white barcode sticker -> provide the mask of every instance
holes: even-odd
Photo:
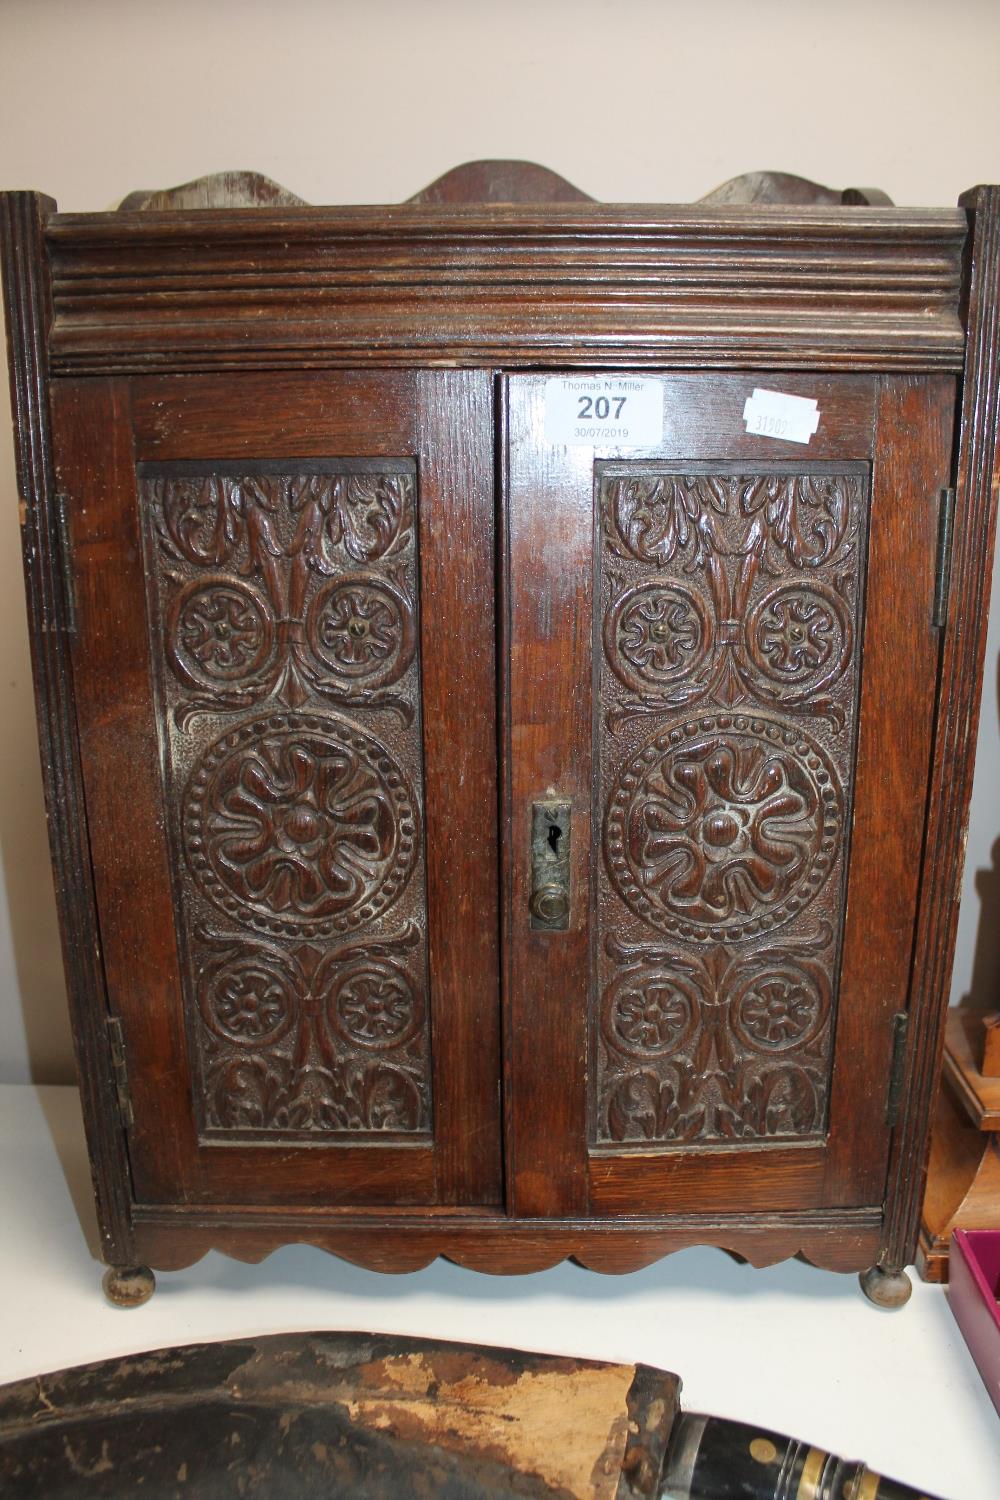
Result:
[[[547,379],[545,383],[545,439],[547,443],[561,445],[596,445],[658,447],[662,445],[664,424],[663,387],[659,380],[645,378],[568,376]]]
[[[743,414],[747,433],[778,440],[807,444],[818,428],[820,416],[816,400],[756,387],[751,396],[746,399]]]

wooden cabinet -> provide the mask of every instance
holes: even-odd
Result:
[[[4,195],[5,276],[43,763],[81,1077],[112,1296],[141,1298],[154,1268],[186,1265],[213,1246],[250,1259],[301,1239],[381,1269],[410,1269],[440,1254],[486,1270],[529,1270],[571,1255],[599,1269],[625,1270],[685,1244],[713,1242],[762,1263],[800,1252],[823,1267],[864,1270],[871,1296],[899,1301],[914,1243],[969,788],[992,535],[997,386],[997,190],[981,189],[962,212],[861,207],[625,209],[595,205],[216,210],[63,215],[32,194]],[[604,420],[554,432],[550,417],[571,376],[583,402],[643,400],[663,417],[637,441]],[[816,402],[819,422],[803,441],[753,431],[744,411],[760,388]]]

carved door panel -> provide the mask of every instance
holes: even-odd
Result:
[[[894,1015],[906,1007],[938,648],[932,617],[938,491],[947,481],[952,391],[948,380],[696,375],[663,379],[664,443],[645,452],[545,442],[545,378],[509,380],[508,901],[512,951],[508,981],[514,1133],[510,1191],[520,1213],[784,1210],[881,1203],[889,1142],[886,1103]],[[569,917],[548,924],[531,911],[533,805],[568,800]],[[742,417],[753,388],[774,388],[818,399],[821,425],[807,445],[750,435]]]
[[[61,389],[56,409],[78,599],[74,667],[104,956],[133,1096],[130,1154],[139,1201],[191,1200],[335,1204],[499,1202],[498,1053],[491,400],[489,378],[472,374],[322,374],[79,382]]]

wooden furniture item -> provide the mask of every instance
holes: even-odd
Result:
[[[921,1278],[940,1283],[948,1280],[951,1237],[956,1228],[971,1231],[1000,1230],[1000,1066],[990,1074],[984,1070],[994,1067],[989,1055],[995,1035],[996,1014],[965,1006],[948,1010],[946,1019],[943,1078],[934,1114],[926,1189],[922,1211],[917,1262]]]
[[[3,196],[3,250],[29,606],[54,866],[110,1296],[138,1302],[160,1269],[188,1265],[214,1246],[248,1260],[300,1239],[382,1270],[411,1270],[439,1254],[487,1271],[531,1271],[567,1257],[621,1272],[686,1244],[712,1242],[761,1264],[797,1253],[828,1269],[863,1270],[867,1294],[888,1306],[907,1296],[954,926],[988,604],[997,413],[998,189],[976,189],[958,210],[904,210],[758,173],[714,202],[684,207],[598,205],[541,170],[474,164],[396,208],[310,209],[263,180],[225,180],[219,196],[204,182],[115,214],[63,214],[32,193]],[[795,204],[769,202],[785,180]]]

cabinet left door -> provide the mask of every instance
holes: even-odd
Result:
[[[498,1009],[492,400],[488,376],[472,372],[312,372],[57,381],[53,396],[54,438],[74,599],[73,667],[89,836],[110,1016],[120,1023],[132,1110],[127,1144],[136,1201],[295,1206],[498,1205],[501,1200]]]

